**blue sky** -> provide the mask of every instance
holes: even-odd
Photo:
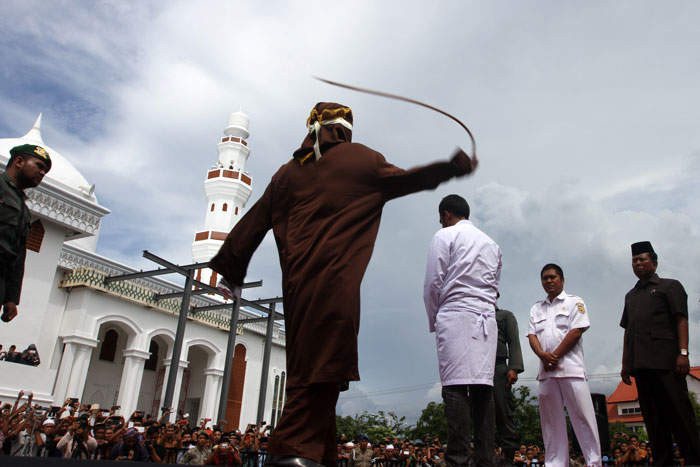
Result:
[[[582,296],[590,309],[592,326],[584,337],[587,366],[593,390],[610,393],[618,378],[622,333],[618,325],[624,294],[634,284],[628,244],[645,238],[653,242],[660,256],[659,274],[680,279],[688,290],[691,315],[691,355],[698,355],[700,276],[700,188],[700,48],[700,4],[691,1],[527,2],[439,1],[408,8],[404,2],[310,2],[299,8],[287,2],[121,2],[57,2],[6,1],[0,27],[3,60],[0,64],[0,138],[23,135],[42,111],[44,140],[70,160],[96,188],[97,198],[112,211],[104,220],[97,252],[136,267],[151,267],[140,255],[144,248],[180,263],[190,262],[192,234],[203,225],[206,203],[203,186],[206,169],[216,161],[216,144],[230,113],[241,109],[249,115],[251,156],[246,167],[255,179],[251,204],[258,198],[273,173],[302,141],[307,113],[317,101],[339,101],[354,108],[356,140],[377,149],[398,166],[409,167],[448,157],[457,145],[468,147],[468,139],[453,122],[421,108],[329,87],[310,78],[314,75],[411,96],[454,113],[471,127],[479,146],[481,165],[475,176],[387,204],[374,255],[364,282],[360,350],[361,380],[342,396],[337,409],[344,414],[376,409],[393,410],[414,422],[427,402],[440,399],[434,338],[429,334],[421,297],[427,246],[438,225],[436,207],[442,196],[457,192],[471,201],[474,223],[501,244],[504,257],[501,306],[513,310],[520,323],[526,366],[523,381],[532,386],[537,364],[524,338],[530,306],[544,295],[537,276],[541,265],[554,260],[567,272],[566,291]],[[280,295],[280,275],[273,239],[268,236],[250,266],[249,279],[266,281],[251,297]]]

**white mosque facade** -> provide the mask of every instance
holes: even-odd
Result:
[[[0,343],[5,351],[13,343],[20,352],[32,343],[36,345],[42,362],[36,367],[0,361],[0,400],[13,402],[20,390],[33,392],[35,402],[43,406],[60,405],[71,396],[107,408],[117,404],[127,418],[135,409],[158,416],[165,394],[169,371],[173,366],[178,373],[172,403],[192,420],[217,419],[228,339],[230,311],[205,311],[188,315],[180,360],[173,365],[172,358],[181,298],[158,299],[158,295],[182,291],[182,287],[157,276],[105,284],[104,278],[139,271],[95,253],[102,217],[111,212],[97,201],[94,188],[66,158],[42,141],[40,116],[24,137],[0,139],[0,168],[5,169],[11,147],[28,143],[42,145],[52,157],[52,168],[39,187],[27,191],[32,221],[19,314],[11,323],[0,323]],[[264,321],[238,325],[230,384],[226,391],[226,419],[229,430],[257,422],[260,402],[264,421],[274,424],[279,417],[285,396],[285,334],[278,321],[273,325],[268,373],[263,377],[266,325]],[[207,172],[205,183],[207,202],[204,228],[194,234],[193,262],[207,262],[219,248],[226,234],[240,217],[251,192],[252,179],[244,170],[250,151],[247,144],[248,118],[240,111],[231,115],[218,146],[218,160]],[[191,305],[202,306],[222,304],[221,300],[208,295],[193,295]],[[216,278],[209,269],[197,270],[197,279],[214,285]],[[242,308],[238,319],[259,318],[260,314]]]

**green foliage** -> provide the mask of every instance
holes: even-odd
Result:
[[[634,431],[629,428],[621,421],[618,421],[613,423],[609,423],[609,435],[611,440],[615,439],[614,438],[616,433],[625,434],[628,436],[634,434]]]
[[[430,402],[422,412],[420,417],[417,422],[415,428],[409,431],[409,437],[412,439],[421,439],[432,438],[437,436],[441,442],[447,441],[447,425],[444,410],[444,402],[439,403],[435,402]]]
[[[536,397],[532,395],[530,389],[526,386],[520,386],[513,389],[515,401],[514,421],[520,437],[521,443],[527,445],[534,444],[539,446],[543,446],[539,409],[539,405]]]
[[[382,440],[386,437],[395,437],[404,434],[405,429],[404,424],[405,417],[399,417],[393,412],[378,411],[376,414],[365,412],[361,414],[356,414],[354,417],[348,416],[343,417],[337,416],[336,421],[337,432],[339,437],[344,434],[348,439],[352,439],[361,433],[365,434],[370,438],[371,442]]]
[[[697,426],[698,424],[698,428],[700,431],[700,404],[697,399],[697,395],[693,392],[688,392],[690,400],[690,401],[694,411],[696,422]]]

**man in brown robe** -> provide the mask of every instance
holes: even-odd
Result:
[[[350,381],[359,380],[357,342],[360,320],[360,285],[373,250],[384,204],[389,200],[423,190],[435,188],[444,181],[473,172],[477,163],[460,150],[449,160],[405,171],[388,163],[381,154],[363,145],[351,142],[353,117],[350,108],[334,103],[318,103],[312,111],[307,123],[309,133],[291,160],[278,170],[260,199],[235,226],[210,264],[239,293],[251,257],[269,229],[273,229],[282,269],[286,337],[287,399],[281,418],[270,439],[266,464],[280,467],[299,466],[312,467],[319,463],[334,465],[337,458],[335,407],[340,390],[346,390]]]

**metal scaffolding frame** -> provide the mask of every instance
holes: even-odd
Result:
[[[218,412],[218,421],[224,420],[225,416],[228,391],[230,384],[237,329],[239,324],[266,322],[266,334],[257,417],[259,423],[263,421],[273,332],[275,320],[284,320],[284,315],[274,310],[276,304],[284,300],[280,297],[250,301],[242,298],[226,304],[192,307],[191,312],[195,314],[201,311],[231,309],[228,339]],[[104,279],[105,284],[109,283],[168,274],[179,274],[187,278],[182,292],[175,292],[155,295],[155,299],[160,300],[183,297],[182,299],[166,388],[161,410],[164,411],[171,407],[177,378],[177,369],[181,355],[185,329],[192,295],[213,294],[222,296],[221,292],[216,288],[194,279],[195,270],[209,267],[209,262],[188,264],[183,266],[177,265],[144,250],[142,256],[164,267],[153,270],[110,276]],[[265,317],[239,320],[239,312],[241,306],[265,313]],[[243,283],[243,289],[263,286],[261,281]]]

